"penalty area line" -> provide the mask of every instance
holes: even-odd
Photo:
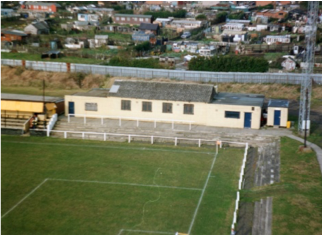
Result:
[[[26,199],[31,195],[45,183],[48,179],[43,180],[36,188],[35,188],[30,192],[16,204],[4,214],[1,217],[1,219],[5,217],[7,215],[19,205]]]
[[[133,186],[146,187],[154,187],[165,188],[174,189],[189,190],[198,191],[202,191],[202,189],[198,188],[179,187],[173,186],[155,185],[142,184],[132,183],[113,182],[99,181],[78,180],[61,179],[48,178],[48,180],[55,181],[73,182],[84,183],[95,183],[100,184],[119,185]]]

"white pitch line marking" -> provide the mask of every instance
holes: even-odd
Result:
[[[75,144],[51,143],[37,143],[33,142],[13,141],[2,141],[2,143],[10,143],[25,144],[44,145],[64,146],[79,147],[96,148],[100,148],[119,149],[137,150],[154,151],[172,152],[187,153],[196,153],[205,154],[209,155],[214,153],[212,152],[194,151],[176,150],[172,150],[148,148],[146,147],[137,148],[129,147],[131,148],[123,147],[110,146],[96,145],[79,145]]]
[[[48,179],[43,180],[36,188],[35,188],[22,199],[10,209],[4,214],[2,215],[1,219],[3,218],[13,210],[26,199],[32,194],[45,183]]]
[[[187,233],[190,234],[196,217],[201,203],[203,198],[204,193],[206,188],[211,174],[218,154],[216,153],[212,163],[211,167],[209,171],[208,176],[205,183],[200,197],[195,211],[190,225],[189,229]]]
[[[118,235],[121,235],[123,231],[134,232],[143,233],[147,233],[162,234],[172,234],[172,235],[175,233],[173,232],[168,232],[154,231],[138,230],[125,229],[121,229]]]
[[[55,181],[75,182],[84,183],[97,183],[102,184],[119,185],[135,186],[146,187],[158,187],[163,188],[178,189],[187,190],[202,191],[202,189],[198,188],[194,188],[180,187],[172,186],[154,185],[141,184],[133,183],[129,183],[113,182],[97,181],[79,180],[60,179],[58,179],[48,178],[48,180]]]

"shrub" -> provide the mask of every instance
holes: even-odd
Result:
[[[214,56],[210,58],[202,57],[193,58],[188,64],[189,70],[202,71],[227,72],[267,72],[269,67],[268,62],[263,58],[248,57],[232,56]]]

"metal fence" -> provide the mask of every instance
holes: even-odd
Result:
[[[126,77],[133,77],[149,79],[158,78],[165,78],[183,81],[191,81],[207,83],[209,82],[214,83],[224,83],[228,82],[243,83],[271,83],[294,84],[301,84],[302,74],[288,73],[260,73],[222,72],[211,72],[189,71],[176,70],[156,69],[150,69],[126,67],[107,66],[83,64],[75,64],[51,62],[31,61],[27,61],[5,59],[1,60],[1,65],[22,66],[32,69],[37,70],[57,72],[79,72],[97,74]],[[322,85],[322,74],[312,74],[311,76],[316,84]]]

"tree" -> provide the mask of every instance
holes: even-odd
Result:
[[[202,57],[193,58],[188,64],[189,70],[202,71],[227,72],[266,72],[268,69],[268,62],[263,58],[248,57],[234,56],[214,56],[210,58]]]
[[[228,14],[227,12],[221,12],[217,14],[215,20],[214,19],[213,24],[218,24],[226,21],[226,18]]]
[[[203,14],[201,14],[197,16],[194,18],[197,20],[207,20],[207,16]]]

